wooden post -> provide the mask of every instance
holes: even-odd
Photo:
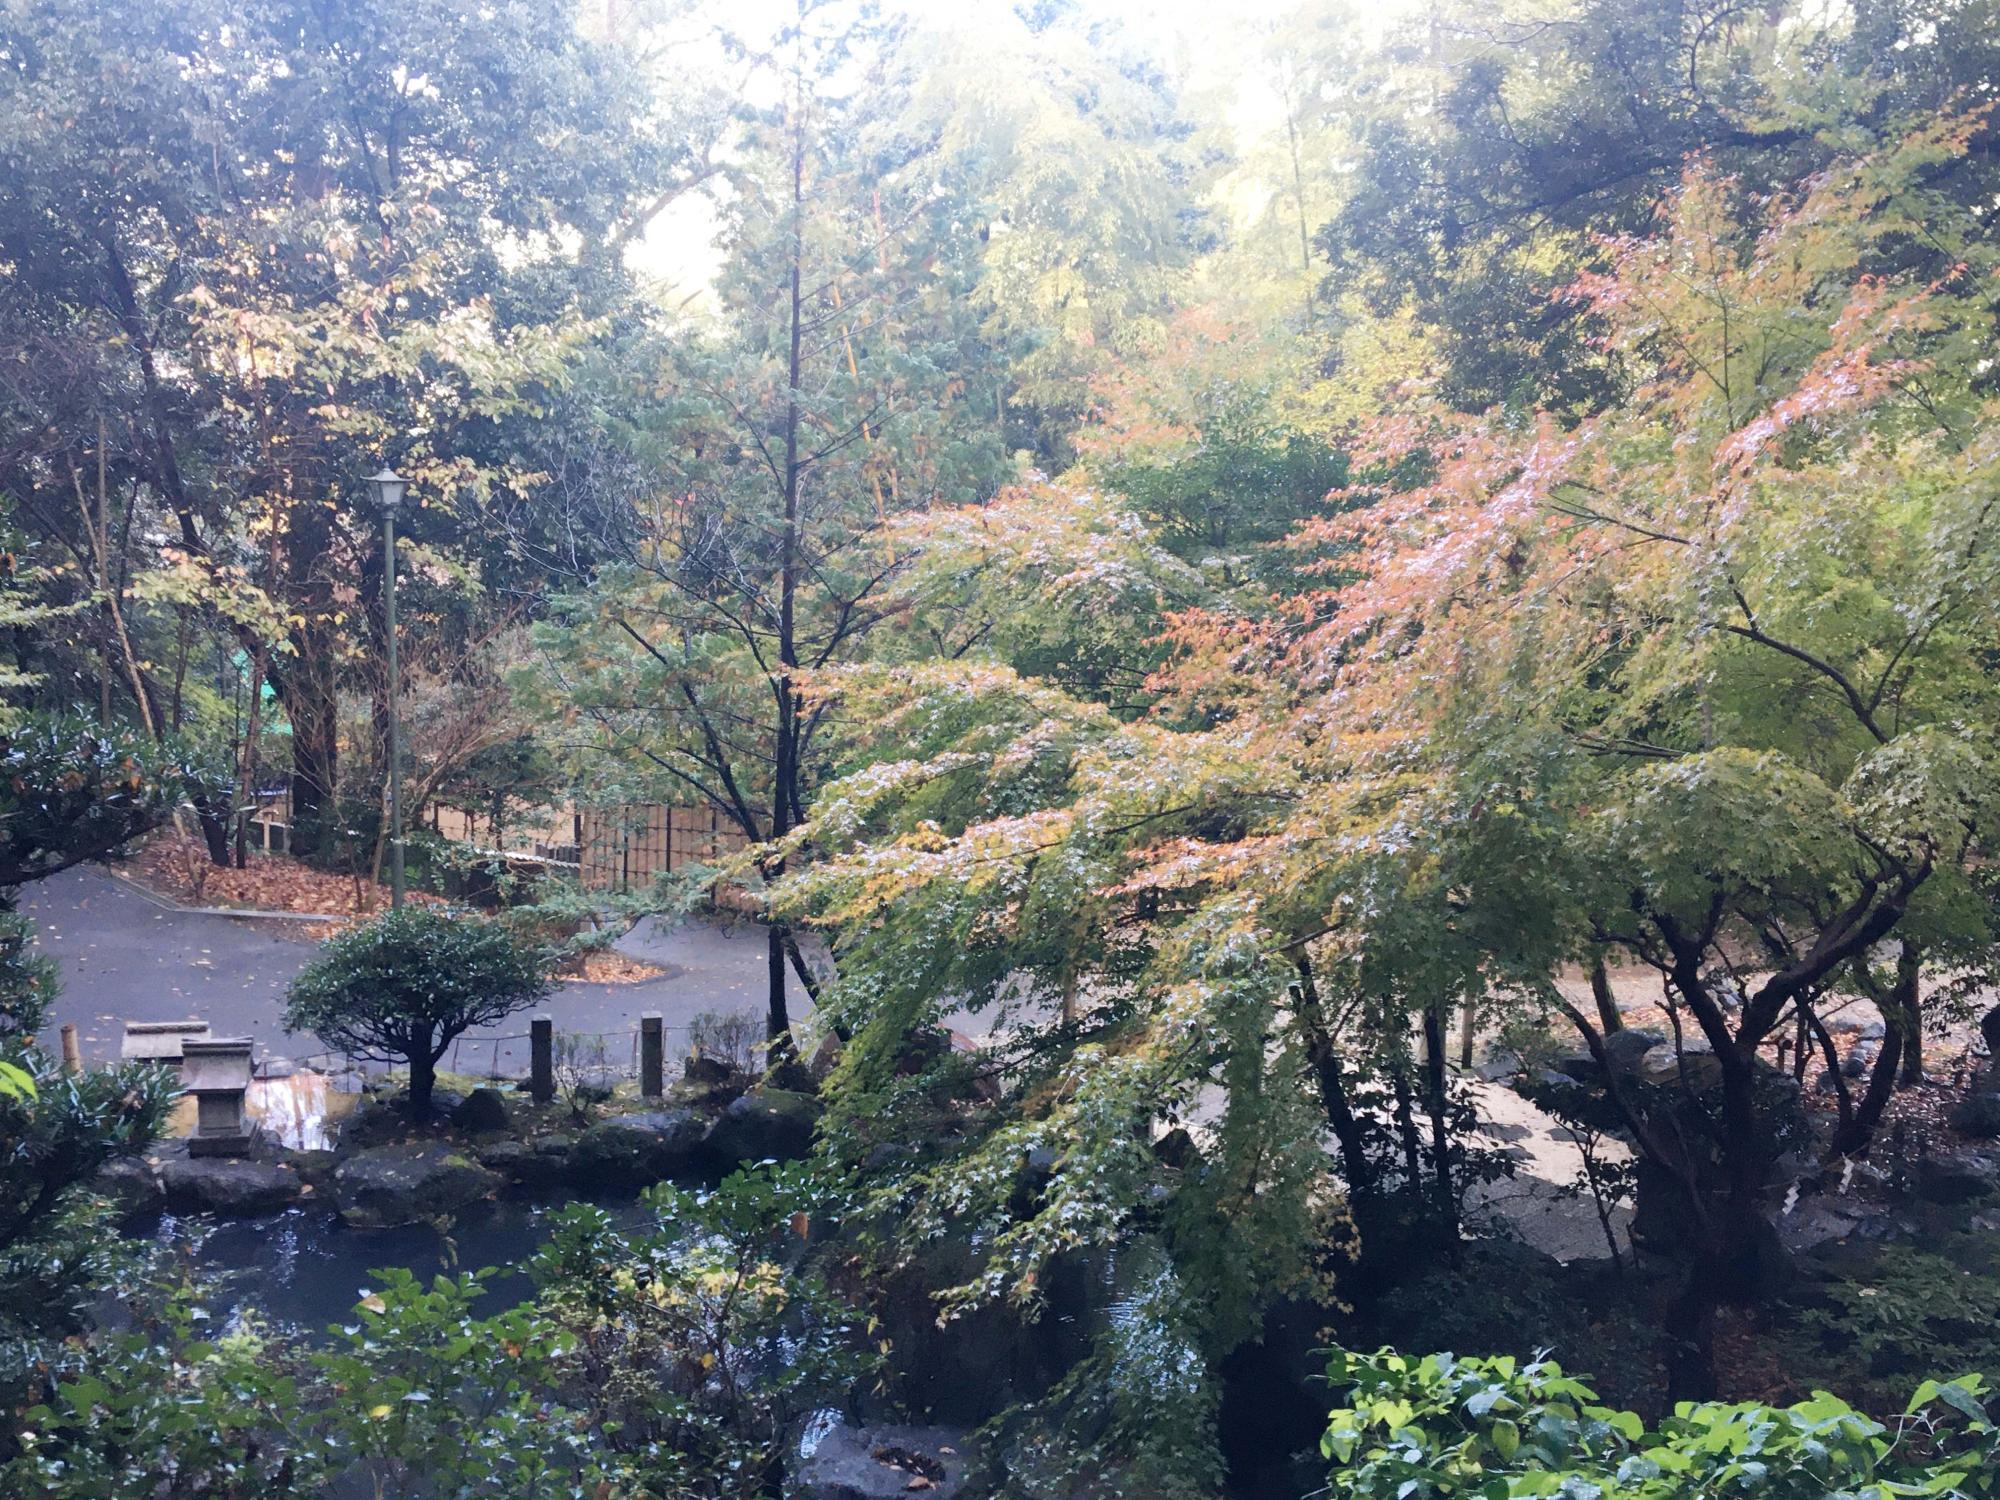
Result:
[[[531,1019],[531,1098],[537,1103],[547,1104],[555,1095],[553,1064],[553,1017],[545,1012],[535,1014]]]
[[[76,1027],[73,1023],[64,1023],[60,1030],[62,1065],[65,1073],[76,1074],[81,1072],[82,1067]]]
[[[664,1090],[663,1014],[657,1013],[644,1013],[641,1017],[641,1055],[640,1070],[642,1095],[647,1098],[659,1098]]]

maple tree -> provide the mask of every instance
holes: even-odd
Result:
[[[1835,1152],[1864,1150],[1918,1023],[1916,975],[1985,964],[1994,935],[1976,871],[1995,806],[1990,677],[1991,444],[1981,366],[1985,249],[1939,238],[1930,180],[1979,126],[1961,116],[1845,158],[1791,195],[1764,202],[1697,160],[1652,231],[1605,242],[1607,269],[1575,284],[1635,381],[1627,402],[1569,428],[1413,401],[1367,435],[1345,500],[1291,538],[1325,582],[1250,610],[1240,595],[1161,612],[1174,659],[1153,674],[1136,718],[1000,633],[987,654],[827,673],[815,688],[864,730],[862,768],[823,792],[808,831],[819,857],[778,889],[780,908],[827,928],[839,972],[823,1010],[852,1040],[832,1083],[831,1148],[860,1162],[893,1141],[903,1153],[877,1183],[906,1251],[968,1219],[990,1235],[988,1256],[944,1306],[1037,1297],[1037,1273],[1059,1252],[1126,1239],[1163,1182],[1190,1337],[1225,1350],[1273,1294],[1321,1272],[1336,1168],[1365,1235],[1389,1224],[1369,1200],[1413,1193],[1449,1222],[1455,1190],[1445,1016],[1552,1008],[1602,1056],[1603,1028],[1551,984],[1561,966],[1618,955],[1657,974],[1678,1068],[1664,1083],[1605,1076],[1642,1162],[1678,1201],[1696,1248],[1669,1334],[1676,1388],[1703,1389],[1714,1300],[1753,1294],[1771,1251],[1762,1192],[1797,1099],[1765,1048],[1782,1033],[1828,1049],[1821,1009],[1840,994],[1880,994],[1891,1035],[1858,1098],[1839,1081]],[[1086,555],[1084,535],[1055,524],[1091,505],[1058,489],[927,521],[942,574],[962,559]],[[939,1130],[935,1090],[963,1061],[910,1071],[911,1041],[970,1012],[993,1039],[980,1064],[1004,1102]],[[1023,1211],[1018,1164],[1038,1151],[1054,1162]],[[1151,1144],[1177,1123],[1199,1142],[1169,1165]],[[1146,526],[1130,514],[1108,530],[1138,543]],[[1115,615],[1120,590],[1097,588],[1096,612]],[[1873,271],[1900,244],[1904,271]]]
[[[1642,1162],[1673,1180],[1699,1246],[1678,1316],[1675,1384],[1696,1392],[1707,1382],[1705,1319],[1714,1298],[1750,1295],[1769,1250],[1760,1193],[1780,1139],[1788,1083],[1759,1051],[1786,1027],[1834,1061],[1818,1007],[1843,990],[1884,996],[1889,1039],[1859,1101],[1839,1079],[1835,1151],[1864,1150],[1915,1031],[1921,970],[1986,963],[1991,909],[1970,888],[1994,809],[1991,685],[1984,672],[1990,454],[1978,359],[1985,248],[1944,237],[1931,169],[1961,154],[1980,121],[1960,116],[1839,162],[1792,194],[1761,206],[1705,162],[1691,164],[1656,233],[1607,242],[1608,269],[1573,290],[1606,325],[1605,345],[1639,375],[1632,399],[1571,429],[1416,414],[1390,440],[1430,455],[1431,479],[1313,530],[1313,540],[1358,550],[1363,580],[1335,594],[1296,650],[1338,692],[1349,733],[1373,740],[1356,773],[1400,777],[1421,764],[1438,776],[1423,792],[1426,856],[1454,873],[1435,890],[1438,922],[1490,905],[1549,946],[1502,946],[1517,975],[1615,951],[1656,972],[1679,1054],[1702,1048],[1662,1101],[1606,1072]],[[1557,1001],[1600,1058],[1601,1026],[1577,1007]],[[1868,270],[1901,251],[1899,275]],[[1388,804],[1408,827],[1411,801]]]
[[[360,881],[382,849],[380,544],[356,480],[385,459],[419,482],[406,547],[411,816],[444,801],[505,822],[516,793],[711,807],[748,849],[621,906],[680,910],[701,881],[732,880],[762,904],[765,1028],[777,1053],[826,1039],[824,1154],[858,1196],[842,1227],[857,1273],[935,1274],[940,1313],[1040,1309],[1082,1267],[1120,1289],[1120,1310],[995,1447],[1055,1475],[1196,1497],[1222,1483],[1222,1373],[1296,1301],[1313,1307],[1466,1251],[1468,1195],[1501,1166],[1476,1141],[1472,1051],[1576,1045],[1560,1096],[1633,1147],[1640,1194],[1680,1235],[1663,1309],[1672,1394],[1710,1395],[1717,1307],[1762,1296],[1781,1268],[1769,1183],[1871,1151],[1938,1027],[1989,981],[1995,944],[1995,290],[1991,0],[1841,9],[1567,0],[1359,17],[1307,0],[1248,27],[1129,25],[1066,3],[894,15],[810,0],[749,20],[724,7],[519,5],[467,16],[402,1],[227,17],[208,0],[8,13],[0,144],[0,485],[23,542],[0,599],[14,653],[4,707],[80,703],[151,738],[150,763],[222,719],[209,657],[252,681],[230,802],[252,803],[259,735],[288,746],[303,846],[316,810]],[[1635,1064],[1617,1002],[1641,989],[1670,1038]],[[1840,1056],[1831,1013],[1858,1002],[1882,1016],[1880,1049]],[[645,230],[700,185],[699,222],[662,247]],[[643,269],[660,251],[707,262],[686,287]]]

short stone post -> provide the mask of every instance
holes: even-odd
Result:
[[[80,1073],[82,1069],[80,1050],[76,1028],[73,1023],[64,1023],[60,1029],[61,1054],[63,1070],[70,1074]]]
[[[642,1095],[647,1098],[660,1098],[664,1091],[664,1060],[663,1017],[662,1013],[643,1013],[640,1018],[640,1078]]]
[[[531,1098],[537,1103],[547,1104],[555,1095],[553,1059],[553,1017],[545,1012],[535,1014],[531,1019]]]

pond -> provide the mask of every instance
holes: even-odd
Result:
[[[269,1218],[217,1222],[168,1214],[134,1228],[134,1236],[157,1242],[213,1289],[205,1308],[218,1327],[231,1328],[252,1313],[267,1323],[317,1339],[331,1326],[352,1321],[353,1305],[379,1282],[377,1267],[405,1267],[426,1284],[436,1274],[500,1267],[477,1311],[488,1316],[528,1298],[534,1289],[522,1266],[550,1235],[552,1218],[565,1205],[502,1199],[479,1207],[442,1230],[427,1223],[388,1229],[359,1229],[346,1225],[331,1207],[300,1207]],[[625,1227],[643,1225],[646,1211],[628,1197],[602,1205]]]

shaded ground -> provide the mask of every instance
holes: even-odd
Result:
[[[86,1059],[115,1058],[124,1020],[206,1019],[216,1035],[250,1036],[262,1055],[305,1056],[320,1049],[315,1038],[286,1036],[279,1024],[285,988],[314,952],[305,924],[177,912],[100,870],[80,868],[23,889],[20,909],[39,926],[38,945],[58,960],[64,987],[51,1024],[76,1023]],[[663,1013],[672,1051],[694,1017],[709,1010],[761,1017],[765,998],[765,948],[763,930],[747,922],[662,927],[649,920],[620,942],[620,950],[661,967],[662,977],[634,984],[561,983],[547,1005],[559,1031],[603,1035],[611,1064],[625,1060],[617,1048],[632,1046],[642,1012]],[[467,1038],[446,1064],[452,1071],[526,1073],[525,1014],[481,1039]],[[789,1001],[795,1019],[811,1006],[794,978]]]
[[[1608,1257],[1611,1252],[1592,1198],[1573,1190],[1582,1178],[1583,1158],[1567,1128],[1512,1090],[1496,1083],[1477,1082],[1470,1085],[1477,1099],[1479,1133],[1515,1159],[1516,1175],[1471,1189],[1465,1207],[1474,1221],[1489,1216],[1504,1220],[1525,1243],[1562,1261]],[[1611,1229],[1622,1253],[1630,1248],[1631,1209],[1623,1204],[1610,1209]],[[1610,1139],[1600,1147],[1609,1160],[1623,1162],[1632,1153],[1621,1143]]]

